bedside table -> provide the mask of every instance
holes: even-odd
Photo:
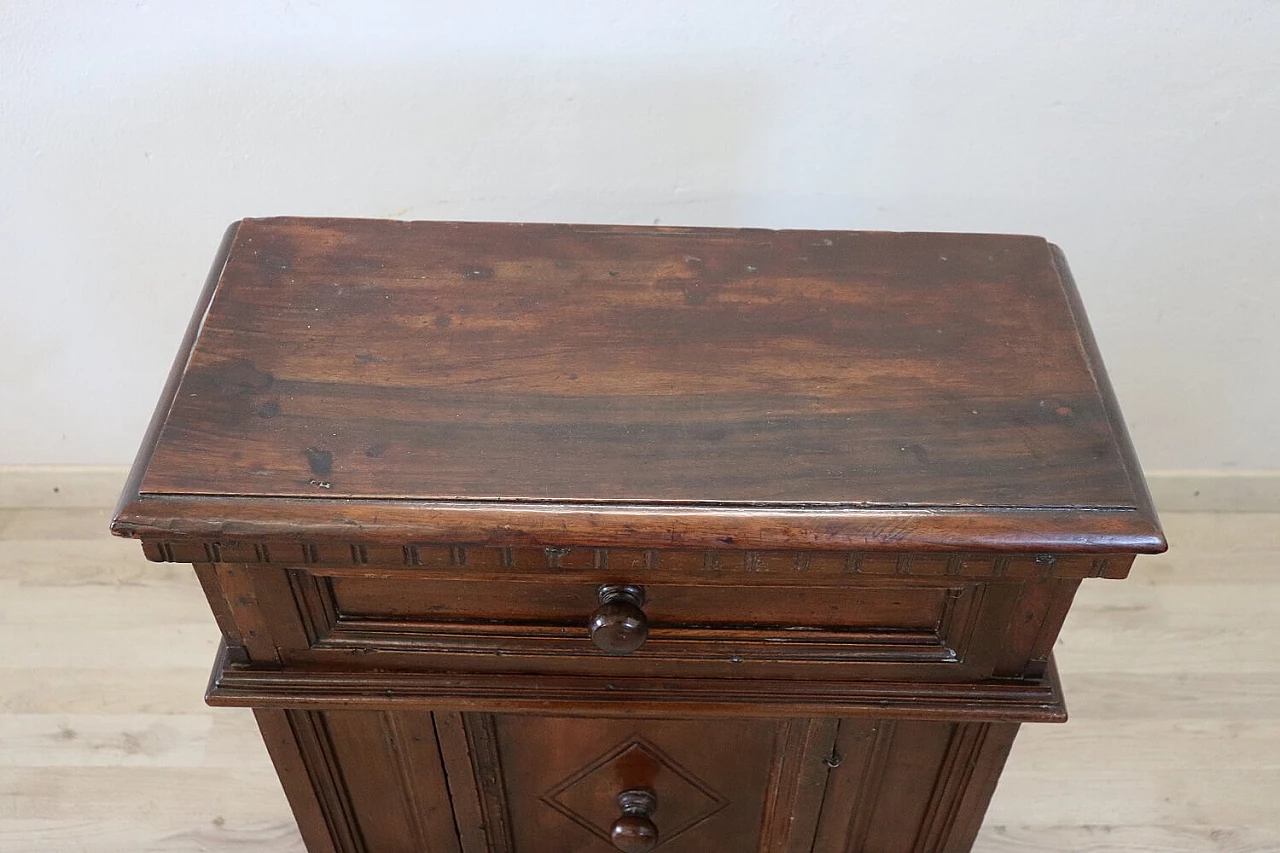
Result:
[[[114,533],[140,539],[149,559],[193,563],[225,640],[207,692],[210,704],[252,707],[310,853],[639,853],[930,853],[969,850],[1020,723],[1066,719],[1051,650],[1082,578],[1125,578],[1135,555],[1166,547],[1068,269],[1059,251],[1039,237],[456,223],[280,218],[237,222],[225,240],[112,525]]]

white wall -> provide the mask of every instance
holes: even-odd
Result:
[[[1065,247],[1146,467],[1280,469],[1280,334],[1277,328],[1280,208],[1280,3],[1192,0],[965,0],[610,2],[114,2],[11,0],[0,10],[0,463],[126,464],[135,451],[222,229],[241,216],[279,214],[990,231],[1041,233]]]

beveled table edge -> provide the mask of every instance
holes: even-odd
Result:
[[[573,504],[493,502],[433,502],[345,499],[267,499],[247,497],[142,496],[123,503],[110,525],[115,535],[146,540],[191,539],[336,543],[408,543],[433,542],[499,546],[765,549],[1089,553],[1160,553],[1168,547],[1157,522],[1137,510],[1068,508],[819,507]]]
[[[467,501],[297,498],[144,494],[141,484],[242,221],[228,226],[110,525],[112,533],[129,538],[156,539],[214,536],[222,540],[300,539],[304,532],[318,542],[463,542],[496,545],[683,547],[1090,553],[1162,553],[1167,545],[1073,278],[1058,246],[1047,244],[1073,315],[1135,498],[1133,507],[1024,507],[752,505],[606,504],[471,500]]]

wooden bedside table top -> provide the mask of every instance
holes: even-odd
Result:
[[[281,218],[243,221],[231,229],[114,526],[121,534],[289,535],[291,531],[379,540],[442,539],[483,542],[632,542],[651,546],[959,548],[1157,551],[1165,546],[1066,267],[1056,249],[1040,238],[1016,236],[457,223]]]

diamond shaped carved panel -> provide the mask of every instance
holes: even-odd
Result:
[[[543,802],[597,836],[608,841],[612,823],[621,814],[617,801],[617,793],[630,787],[649,786],[657,793],[658,807],[651,817],[659,830],[660,846],[673,840],[723,809],[729,801],[650,741],[638,735],[634,735],[575,772],[541,797]]]

